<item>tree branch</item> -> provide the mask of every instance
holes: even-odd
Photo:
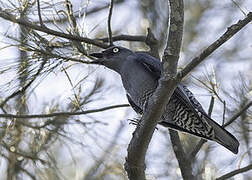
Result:
[[[110,5],[110,3],[106,3],[104,6],[96,7],[95,7],[91,9],[87,8],[88,9],[84,9],[86,10],[82,12],[76,12],[72,15],[76,18],[84,16],[86,16],[96,13],[105,9],[109,7]],[[67,20],[67,18],[65,17],[61,18],[49,19],[45,19],[44,18],[43,23],[65,23]],[[124,1],[124,0],[118,0],[113,3],[118,4],[125,2]],[[35,24],[40,23],[37,21],[35,21]]]
[[[224,180],[229,179],[234,176],[241,173],[248,171],[252,169],[252,164],[251,164],[247,166],[233,171],[226,174],[216,179],[217,180]]]
[[[110,3],[109,11],[108,20],[108,28],[109,42],[110,46],[114,45],[113,44],[112,33],[111,24],[112,14],[113,8],[114,0],[111,0]]]
[[[187,180],[191,180],[195,179],[195,178],[192,173],[192,169],[191,160],[184,151],[179,137],[178,132],[171,129],[169,130],[170,134],[170,137],[174,152],[180,168],[183,179]]]
[[[198,56],[192,59],[190,63],[181,71],[179,72],[177,76],[182,79],[184,77],[198,65],[207,57],[211,54],[223,44],[227,41],[238,32],[245,26],[252,21],[252,12],[249,12],[247,16],[242,20],[240,20],[235,24],[226,29],[228,30],[218,39],[214,42],[208,47]]]
[[[112,39],[114,41],[134,41],[145,42],[146,40],[146,36],[138,35],[140,36],[126,35],[122,34],[122,35],[113,36]],[[100,38],[96,40],[99,40],[105,42],[109,42],[109,38],[107,37],[105,38]]]
[[[109,46],[109,45],[102,43],[96,40],[88,39],[90,38],[81,37],[74,35],[72,35],[57,31],[37,25],[29,21],[24,19],[18,18],[10,13],[5,11],[0,7],[0,17],[9,21],[14,22],[12,23],[17,23],[26,27],[29,28],[42,32],[60,37],[71,40],[75,40],[81,42],[86,42],[84,43],[90,44],[103,48],[108,48]]]
[[[21,166],[18,166],[19,169],[29,176],[32,180],[36,180],[36,177],[31,173],[27,170]],[[10,162],[10,158],[4,154],[1,153],[2,158],[3,157]]]
[[[168,38],[167,45],[164,51],[164,53],[162,58],[163,68],[163,76],[168,79],[175,76],[177,72],[177,68],[173,67],[177,67],[177,63],[179,58],[180,51],[182,40],[183,31],[184,13],[183,1],[182,0],[176,1],[171,0],[169,1],[170,5],[170,22]]]
[[[150,28],[148,28],[147,31],[147,36],[137,35],[139,36],[127,35],[119,35],[111,37],[112,39],[112,41],[130,41],[141,42],[145,42],[150,48],[150,52],[149,52],[152,56],[158,58],[156,59],[160,59],[158,49],[158,41],[152,33]],[[109,37],[105,38],[100,38],[96,40],[99,40],[105,42],[110,42]]]
[[[38,114],[28,115],[24,115],[18,114],[20,115],[10,114],[0,114],[0,117],[7,118],[20,118],[24,119],[37,118],[46,118],[58,116],[70,116],[81,115],[93,113],[104,111],[116,108],[127,107],[131,106],[128,104],[119,104],[121,105],[117,105],[109,106],[105,107],[96,109],[83,111],[79,112],[62,112],[47,114]]]
[[[179,0],[181,1],[170,1],[171,14],[169,15],[171,16],[170,21],[170,26],[167,45],[164,52],[163,59],[163,77],[160,78],[162,79],[163,78],[167,81],[172,80],[175,76],[176,78],[177,70],[177,65],[179,57],[180,49],[182,41],[183,30],[184,14],[183,0]],[[173,149],[179,165],[183,179],[193,180],[195,178],[192,173],[192,169],[190,159],[189,161],[188,157],[183,148],[177,131],[169,130],[171,142],[173,147]],[[173,92],[175,87],[176,87],[176,83],[174,88],[173,86],[172,89],[167,91],[169,91]]]
[[[40,2],[41,1],[37,0],[37,5],[39,20],[41,28],[42,27],[44,27],[44,26],[41,14]]]
[[[166,65],[163,66],[163,72],[161,78],[160,78],[158,87],[148,101],[148,106],[144,109],[144,113],[134,133],[130,143],[128,147],[128,154],[126,158],[125,166],[128,176],[130,180],[141,180],[145,179],[145,158],[146,152],[154,131],[156,126],[162,115],[164,111],[164,108],[168,102],[173,92],[177,85],[178,81],[174,78],[176,74],[177,64],[178,59],[181,46],[182,35],[183,31],[183,0],[170,0],[170,23],[169,34],[168,38],[167,45],[163,58],[163,63],[168,63],[173,67],[171,68]],[[168,62],[168,57],[171,57],[173,62]]]
[[[147,36],[145,42],[150,48],[150,51],[149,52],[152,56],[158,58],[156,59],[160,59],[159,54],[159,50],[158,52],[159,46],[158,40],[155,37],[150,28],[147,29],[148,33],[147,31]]]
[[[67,11],[66,15],[67,13],[68,20],[72,30],[71,32],[72,34],[77,36],[80,37],[80,35],[77,24],[75,16],[73,15],[73,11],[71,2],[69,0],[65,0],[65,4]],[[85,55],[87,55],[87,53],[83,47],[80,41],[74,41],[73,39],[72,43],[78,50],[80,52]]]
[[[232,123],[243,113],[251,106],[252,106],[252,101],[250,102],[245,106],[238,112],[227,122],[225,123],[223,127],[225,127],[231,124]]]

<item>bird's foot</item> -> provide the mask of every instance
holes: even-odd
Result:
[[[139,119],[138,118],[135,118],[131,119],[127,119],[127,122],[128,120],[130,125],[133,124],[131,125],[136,125],[136,127],[139,123]]]
[[[129,121],[130,126],[132,124],[133,125],[137,125],[135,126],[139,125],[139,123],[141,119],[137,118],[132,118],[134,119],[127,119],[127,121]],[[155,127],[156,130],[159,130],[157,129],[159,128]]]

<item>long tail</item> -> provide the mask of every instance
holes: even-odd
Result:
[[[213,140],[222,145],[228,149],[235,154],[237,154],[238,153],[239,143],[237,139],[230,133],[227,131],[222,127],[212,120],[209,120],[208,123],[213,127],[215,134],[215,136]]]
[[[207,122],[212,128],[213,126],[214,133],[214,137],[209,137],[203,136],[194,132],[187,130],[189,129],[182,128],[174,124],[170,123],[166,121],[163,121],[158,124],[160,124],[166,127],[181,131],[188,133],[192,135],[198,136],[206,139],[215,141],[221,145],[225,147],[229,150],[235,154],[237,154],[238,153],[239,143],[237,139],[230,133],[222,127],[207,116],[204,116],[207,118]]]

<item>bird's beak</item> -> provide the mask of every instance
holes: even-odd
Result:
[[[103,53],[93,53],[89,54],[89,55],[98,59],[96,59],[90,63],[93,64],[103,64],[103,59],[104,61],[103,57]]]

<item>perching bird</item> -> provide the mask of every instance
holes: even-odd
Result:
[[[113,46],[99,53],[93,53],[89,55],[98,58],[91,63],[103,65],[115,71],[121,75],[122,82],[127,94],[128,101],[134,110],[138,113],[142,114],[146,103],[158,85],[158,81],[161,75],[162,65],[160,61],[146,53],[134,52],[128,49],[118,46]],[[194,97],[192,93],[181,83],[179,83],[166,107],[159,123],[164,126],[188,133],[196,136],[215,141],[228,149],[237,155],[238,151],[239,143],[235,137],[214,121],[207,115],[198,101]]]

